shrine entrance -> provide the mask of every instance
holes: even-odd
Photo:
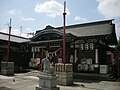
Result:
[[[60,44],[54,44],[54,46],[52,45],[51,47],[51,44],[44,44],[44,46],[39,46],[41,45],[37,46],[32,46],[32,59],[31,57],[30,65],[28,66],[35,68],[39,68],[41,70],[42,69],[41,64],[41,60],[44,58],[48,58],[49,59],[52,64],[53,62],[53,66],[55,63],[61,62],[62,64],[62,46],[61,48]]]
[[[46,26],[46,28],[38,32],[37,33],[34,37],[32,37],[30,42],[27,43],[31,48],[32,53],[31,60],[29,64],[30,67],[37,67],[40,63],[41,65],[41,61],[42,59],[47,57],[50,61],[50,62],[54,64],[57,63],[63,63],[63,32],[60,30],[54,28],[50,26]],[[69,53],[70,46],[69,46],[72,41],[73,43],[74,39],[74,35],[70,34],[66,34],[66,49],[67,53],[66,58],[66,62],[69,62],[70,52]]]

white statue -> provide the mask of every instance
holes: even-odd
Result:
[[[54,74],[54,68],[51,64],[49,60],[47,58],[44,58],[43,60],[42,58],[43,68],[44,69],[43,72],[49,74]]]

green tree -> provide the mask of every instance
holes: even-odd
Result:
[[[118,51],[120,51],[120,38],[119,36],[118,45],[114,48]]]

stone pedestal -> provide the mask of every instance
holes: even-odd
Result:
[[[39,78],[39,87],[36,87],[36,90],[59,90],[59,87],[56,87],[57,83],[57,76],[54,74],[46,74],[44,73],[40,75]]]
[[[58,63],[56,64],[55,65],[55,69],[57,76],[58,74],[58,79],[57,80],[59,85],[72,85],[73,83],[73,65],[71,64],[66,64]]]
[[[73,72],[56,72],[57,76],[58,74],[58,79],[57,80],[59,85],[66,85],[64,86],[68,85],[72,85],[73,83]]]
[[[14,75],[14,62],[1,62],[1,74],[4,75]]]

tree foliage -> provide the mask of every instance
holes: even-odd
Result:
[[[118,45],[114,48],[118,51],[120,51],[120,38],[118,41]]]

